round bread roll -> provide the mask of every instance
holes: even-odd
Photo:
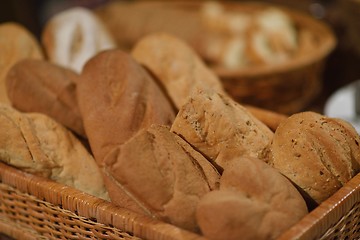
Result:
[[[305,201],[293,184],[276,170],[259,159],[247,157],[231,158],[231,163],[224,171],[220,180],[220,189],[212,191],[204,196],[199,202],[196,213],[198,223],[203,234],[208,238],[212,240],[223,240],[221,239],[234,240],[238,239],[251,240],[274,239],[284,232],[307,214],[307,207]]]
[[[320,203],[329,197],[334,193],[355,175],[360,169],[360,147],[359,149],[360,138],[355,129],[348,123],[339,119],[330,118],[314,112],[301,112],[293,115],[281,123],[275,133],[271,147],[271,157],[269,163],[292,181],[303,190],[304,196],[308,199]]]
[[[5,80],[7,73],[12,66],[19,61],[23,59],[29,58],[36,59],[44,59],[43,53],[39,44],[34,36],[26,28],[16,23],[8,22],[6,23],[0,24],[0,85],[0,102],[7,103],[11,103],[7,96],[5,84]]]
[[[42,43],[49,59],[52,62],[71,69],[78,73],[82,71],[83,66],[86,62],[88,60],[99,52],[105,50],[117,47],[114,41],[106,28],[98,17],[90,10],[80,7],[74,7],[61,12],[52,17],[47,23],[42,34]]]

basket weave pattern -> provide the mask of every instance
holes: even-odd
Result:
[[[145,217],[115,206],[107,202],[63,185],[27,174],[4,164],[0,163],[0,231],[16,239],[122,239],[176,240],[184,239],[199,240],[205,240],[204,237],[185,231],[174,226]],[[279,240],[297,239],[301,240],[330,239],[360,239],[360,175],[357,175],[346,185],[281,236]]]
[[[52,181],[47,179],[38,177],[28,174],[4,164],[0,162],[0,232],[4,233],[17,239],[133,239],[149,239],[158,240],[162,239],[167,240],[186,239],[199,240],[206,239],[201,236],[178,228],[174,226],[133,212],[116,206],[104,200],[92,196],[67,186]]]

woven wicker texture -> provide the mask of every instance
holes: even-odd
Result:
[[[309,52],[301,54],[300,56],[280,64],[248,67],[243,69],[238,69],[230,70],[223,68],[215,67],[214,70],[219,76],[223,82],[225,88],[237,101],[272,110],[282,113],[290,114],[304,110],[318,95],[322,89],[322,74],[325,62],[327,57],[334,48],[336,43],[335,37],[331,29],[322,22],[316,20],[304,13],[279,6],[292,20],[299,31],[306,29],[313,35],[315,40],[313,48],[308,50]],[[233,11],[255,11],[272,5],[260,4],[239,4],[229,3],[224,6]]]
[[[17,239],[151,239],[156,240],[185,239],[200,240],[205,238],[180,229],[165,223],[159,222],[133,213],[104,201],[59,184],[29,175],[0,163],[0,232],[4,233]],[[357,175],[344,187],[323,203],[280,237],[279,240],[297,239],[304,240],[327,239],[360,239],[360,175]]]
[[[0,232],[4,233],[12,237],[19,239],[116,239],[160,239],[187,239],[200,240],[205,238],[200,236],[173,226],[135,213],[115,206],[110,203],[66,186],[51,181],[47,179],[41,178],[27,174],[1,163],[0,164]]]

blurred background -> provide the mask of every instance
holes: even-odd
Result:
[[[323,75],[323,81],[324,85],[321,93],[312,103],[307,109],[314,110],[322,112],[326,101],[330,95],[343,86],[360,78],[360,0],[326,0],[321,1],[305,0],[273,0],[264,2],[277,4],[287,6],[305,12],[326,23],[331,27],[335,34],[337,39],[336,49],[330,55],[327,60]],[[40,36],[43,26],[50,17],[56,13],[74,6],[83,6],[93,9],[105,4],[110,1],[104,0],[13,0],[11,1],[1,1],[0,6],[0,22],[14,21],[23,25],[38,37]]]

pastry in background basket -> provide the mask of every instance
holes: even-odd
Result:
[[[153,124],[158,124],[171,125],[175,117],[175,112],[169,100],[145,69],[128,54],[121,50],[107,50],[96,55],[87,62],[77,84],[77,98],[85,130],[93,153],[97,162],[101,165],[106,154],[115,147],[124,143],[140,130],[148,127]]]
[[[302,112],[291,116],[280,124],[275,133],[271,147],[271,156],[269,164],[278,170],[296,184],[302,192],[305,199],[310,203],[320,203],[332,195],[360,171],[360,137],[354,128],[348,123],[343,120],[327,117],[314,112]]]
[[[274,133],[263,123],[254,116],[244,107],[228,97],[212,91],[199,91],[193,94],[181,108],[178,113],[171,127],[171,131],[179,135],[192,145],[196,149],[209,159],[221,170],[227,168],[227,158],[221,156],[230,153],[234,156],[249,156],[267,161],[268,155],[268,151]]]
[[[220,189],[211,192],[205,195],[200,201],[197,207],[196,214],[198,223],[204,236],[212,240],[234,240],[238,239],[251,240],[255,239],[260,240],[271,239],[275,239],[281,234],[295,224],[308,213],[307,206],[304,200],[299,192],[291,182],[279,172],[262,161],[258,159],[249,157],[236,157],[230,155],[226,156],[230,162],[220,178]]]
[[[116,44],[106,28],[98,17],[90,10],[80,7],[74,7],[56,14],[48,21],[42,33],[42,44],[49,60],[51,62],[71,69],[78,73],[82,71],[83,66],[86,62],[88,60],[99,52],[103,50],[111,49],[116,47]]]
[[[153,74],[163,87],[170,97],[174,104],[178,109],[185,103],[187,98],[194,92],[198,90],[204,90],[211,89],[220,93],[225,94],[222,84],[214,72],[209,69],[193,49],[186,43],[182,40],[174,36],[164,33],[155,33],[153,34],[149,34],[138,41],[132,50],[131,54],[137,61],[143,65]]]
[[[76,98],[76,83],[79,75],[69,69],[56,65],[44,60],[27,59],[17,62],[8,72],[6,79],[7,94],[13,107],[23,112],[37,112],[46,114],[76,133],[81,137],[86,138],[81,117]]]
[[[0,125],[2,130],[0,136],[0,160],[6,163],[29,173],[40,176],[47,177],[53,180],[75,188],[87,193],[103,199],[108,199],[108,195],[104,185],[103,178],[100,171],[94,159],[78,139],[67,129],[46,115],[38,113],[21,113],[8,105],[0,104]]]
[[[202,196],[210,191],[218,188],[218,183],[220,175],[207,159],[195,150],[187,143],[182,139],[169,131],[169,126],[153,125],[148,128],[140,130],[136,135],[123,144],[115,147],[108,153],[105,159],[105,182],[112,202],[116,204],[170,223],[182,228],[195,232],[199,232],[195,217],[195,211],[197,204]]]
[[[36,59],[43,59],[44,57],[39,43],[31,32],[29,32],[26,28],[19,24],[10,22],[0,24],[0,89],[0,102],[6,103],[10,103],[6,93],[5,82],[6,75],[8,71],[14,64],[23,59],[29,58]]]
[[[235,68],[258,65],[283,63],[288,60],[294,57],[298,47],[298,33],[296,28],[290,17],[283,11],[275,7],[266,7],[251,11],[245,9],[242,11],[234,11],[231,9],[225,9],[222,3],[213,1],[203,3],[200,9],[200,14],[209,36],[204,41],[204,57],[212,64],[229,68]]]

